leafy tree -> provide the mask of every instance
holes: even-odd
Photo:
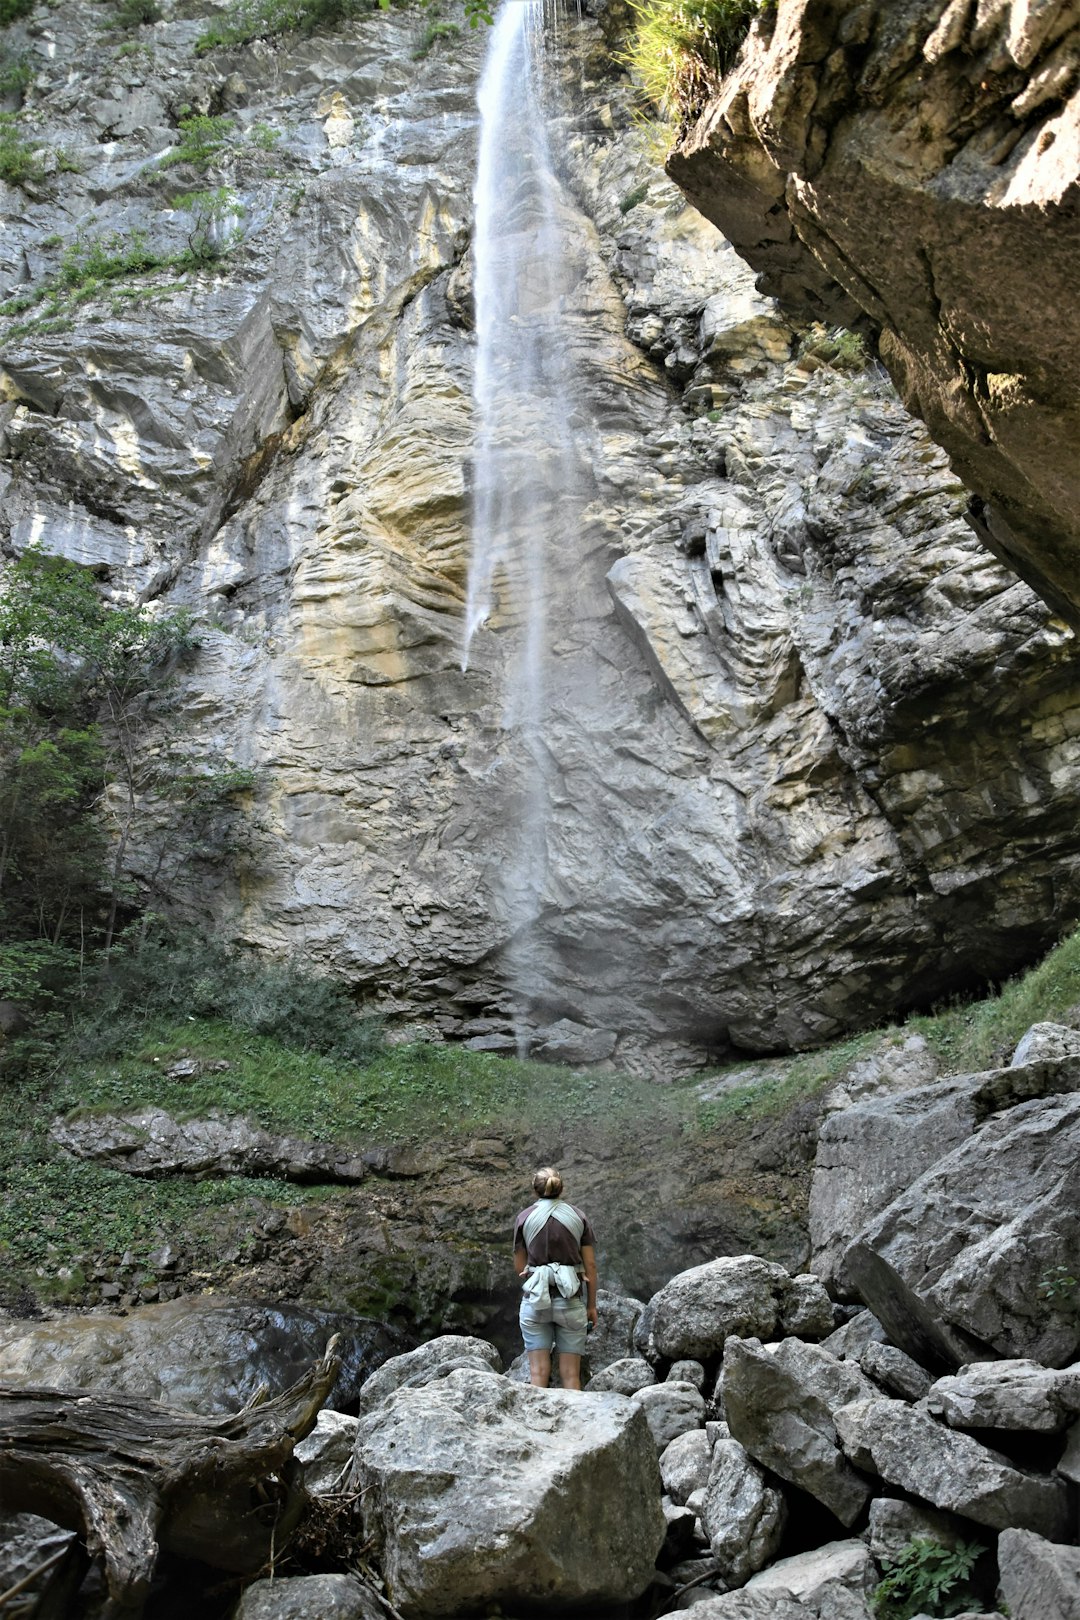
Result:
[[[39,938],[57,945],[69,937],[100,939],[108,951],[115,929],[124,886],[125,863],[137,815],[141,756],[153,698],[176,658],[196,644],[185,614],[154,617],[144,608],[106,604],[86,570],[31,549],[10,569],[0,595],[0,923],[8,937]],[[113,823],[112,853],[107,850],[102,820]]]

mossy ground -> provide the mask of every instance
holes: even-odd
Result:
[[[208,1018],[161,1018],[144,1024],[122,1052],[80,1056],[77,1039],[47,1077],[5,1086],[0,1124],[0,1252],[8,1300],[21,1289],[45,1297],[96,1297],[86,1282],[93,1265],[127,1254],[138,1259],[177,1239],[212,1271],[224,1226],[244,1232],[267,1206],[329,1205],[350,1199],[349,1191],[254,1178],[145,1180],[59,1157],[48,1140],[48,1120],[74,1110],[109,1111],[156,1103],[189,1118],[213,1108],[250,1118],[272,1130],[365,1148],[385,1146],[436,1148],[449,1158],[469,1139],[572,1141],[601,1148],[608,1163],[653,1153],[673,1155],[690,1167],[705,1154],[720,1159],[770,1122],[793,1118],[859,1060],[914,1033],[923,1036],[946,1074],[969,1072],[1006,1062],[1021,1035],[1035,1021],[1069,1019],[1080,1003],[1080,932],[1068,938],[1037,967],[984,1000],[952,1006],[794,1058],[741,1063],[665,1085],[614,1071],[580,1071],[474,1053],[456,1045],[389,1044],[364,1063],[294,1049],[283,1040]],[[177,1080],[168,1072],[181,1057],[197,1060],[193,1078]],[[753,1204],[752,1171],[742,1161],[736,1176]]]

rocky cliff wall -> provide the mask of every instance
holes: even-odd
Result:
[[[1080,7],[1066,2],[939,0],[873,8],[846,0],[780,0],[756,28],[722,91],[669,159],[668,172],[762,274],[761,285],[799,310],[874,328],[883,358],[907,406],[924,420],[975,497],[969,517],[983,541],[1073,623],[1080,609],[1077,587],[1080,401],[1074,360],[1080,238]]]
[[[365,999],[444,1034],[497,1042],[508,1027],[510,916],[500,883],[526,787],[524,757],[500,703],[516,630],[511,594],[460,670],[471,438],[470,225],[475,141],[474,86],[484,40],[467,34],[415,59],[422,24],[413,12],[380,13],[330,34],[194,55],[205,21],[186,3],[129,39],[101,34],[99,11],[77,2],[7,30],[35,65],[19,125],[43,151],[43,177],[3,192],[6,305],[3,361],[3,534],[9,555],[34,541],[93,566],[109,591],[196,612],[204,644],[175,694],[187,747],[254,765],[261,777],[249,875],[180,898],[239,941],[347,976]],[[962,521],[964,491],[873,365],[838,370],[822,335],[796,331],[727,245],[657,173],[593,23],[563,29],[564,98],[555,112],[582,457],[592,479],[589,503],[566,542],[544,740],[553,792],[532,1021],[554,1053],[559,1019],[608,1031],[600,1046],[630,1063],[667,1042],[680,1060],[705,1047],[801,1045],[1023,961],[1077,913],[1080,697],[1071,632],[979,546]],[[191,189],[231,187],[224,229],[243,238],[202,270],[142,272],[45,303],[27,303],[76,244],[142,235],[164,255],[192,236]],[[184,108],[232,120],[202,171],[174,157]]]

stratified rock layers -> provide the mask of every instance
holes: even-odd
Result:
[[[668,161],[668,172],[762,275],[761,285],[798,309],[847,324],[866,316],[880,334],[880,352],[907,405],[924,420],[977,498],[971,516],[984,541],[1073,622],[1080,611],[1077,562],[1080,557],[1080,394],[1075,363],[1080,255],[1080,7],[1073,3],[942,0],[872,8],[847,0],[782,0],[752,36],[719,95]]]
[[[513,960],[528,959],[534,1024],[617,1032],[620,1062],[665,1039],[686,1047],[808,1045],[909,1002],[1019,966],[1079,911],[1080,694],[1071,633],[982,549],[961,522],[962,489],[872,368],[846,377],[808,353],[729,247],[654,174],[590,22],[568,29],[594,83],[553,123],[567,251],[567,326],[580,384],[569,402],[592,492],[549,593],[553,630],[543,743],[547,795],[541,917]],[[193,916],[252,946],[346,976],[371,1003],[444,1034],[505,1042],[514,907],[505,881],[533,765],[501,699],[518,629],[512,583],[460,669],[471,437],[469,259],[479,42],[467,35],[414,62],[415,20],[393,11],[325,35],[194,57],[198,24],[169,11],[152,29],[153,58],[99,43],[92,7],[75,0],[60,39],[32,20],[12,32],[35,57],[28,109],[80,163],[32,198],[8,190],[4,282],[14,292],[39,283],[92,206],[99,230],[144,230],[163,247],[196,176],[160,167],[180,106],[228,107],[234,126],[207,179],[232,185],[245,205],[243,246],[184,283],[162,277],[154,301],[80,304],[72,330],[1,334],[4,534],[12,552],[34,541],[94,566],[112,589],[196,612],[203,646],[174,694],[187,757],[226,756],[259,772],[242,880],[165,867]],[[150,897],[169,824],[165,806],[142,865]],[[120,127],[116,106],[138,92],[139,127]]]

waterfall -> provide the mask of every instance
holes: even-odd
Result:
[[[505,962],[516,998],[519,1051],[528,1044],[522,1020],[542,978],[532,929],[543,907],[549,800],[544,732],[553,617],[573,566],[573,544],[584,498],[581,458],[572,427],[575,383],[567,315],[575,279],[548,143],[543,101],[544,0],[502,0],[493,27],[479,91],[480,127],[473,248],[477,351],[474,390],[476,434],[473,474],[473,526],[462,661],[467,671],[476,638],[486,629],[501,642],[497,664],[504,672],[502,719],[521,778],[511,858],[498,880],[510,941]]]

